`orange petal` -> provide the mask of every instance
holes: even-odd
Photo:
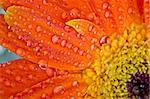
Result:
[[[2,64],[0,64],[0,99],[6,99],[12,95],[16,95],[15,94],[22,91],[23,90],[24,90],[29,87],[33,86],[35,84],[48,78],[48,77],[45,71],[41,70],[38,65],[32,63],[28,61],[21,59],[23,60],[17,60],[10,62]]]
[[[102,37],[106,37],[110,35],[111,34],[104,33],[103,29],[102,31],[101,28],[99,26],[87,20],[81,19],[73,19],[75,20],[71,20],[67,22],[66,23],[66,24],[72,27],[78,32],[85,36],[85,37],[89,39],[86,40],[92,41],[94,44],[99,46],[102,39]],[[94,46],[93,47],[94,49]]]
[[[0,0],[0,7],[1,7],[6,10],[10,5],[11,7],[11,5],[8,0]]]
[[[68,38],[69,36],[70,41],[77,46],[81,43],[81,39],[87,39],[87,38],[81,36],[69,27],[65,25],[65,21],[66,22],[70,20],[75,18],[75,16],[79,16],[77,17],[80,18],[85,18],[86,14],[92,11],[90,10],[89,5],[87,2],[79,0],[78,1],[70,0],[63,1],[61,0],[31,0],[33,1],[27,0],[8,0],[14,5],[18,5],[23,6],[34,9],[35,10],[41,12],[43,17],[45,17],[49,22],[50,20],[49,24],[51,23],[55,24],[55,28],[59,26],[67,31],[69,31],[69,33],[64,33],[67,35],[64,37]],[[90,42],[86,42],[81,46],[82,48],[88,50],[90,48],[91,44]],[[83,15],[78,15],[78,14],[78,10],[81,12],[83,13],[79,13]],[[74,39],[78,36],[80,39]],[[84,6],[84,7],[82,6],[83,4]],[[60,32],[62,32],[61,30]]]
[[[147,24],[148,31],[150,31],[150,0],[144,0],[144,10],[143,8],[144,12],[144,19],[146,26]]]
[[[73,99],[71,98],[79,99],[81,98],[82,99],[82,96],[84,96],[86,91],[87,87],[86,83],[83,81],[80,74],[69,74],[65,75],[59,76],[51,78],[50,78],[31,87],[11,97],[13,98],[22,99],[22,98],[25,99],[62,99],[60,98],[69,99]]]
[[[8,1],[14,5],[18,5],[27,7],[31,8],[38,9],[43,12],[44,11],[48,12],[52,11],[52,14],[50,15],[54,14],[52,15],[59,17],[57,18],[61,18],[61,20],[64,19],[62,20],[66,19],[83,17],[83,15],[85,19],[86,14],[92,11],[92,10],[89,5],[89,2],[82,0],[75,0],[77,1],[71,0],[35,0],[37,1],[33,0],[32,1],[26,0],[10,0]],[[51,13],[47,13],[45,14],[49,14]],[[40,8],[39,6],[40,4]]]
[[[113,5],[115,4],[117,6],[112,7],[112,11],[116,21],[120,28],[128,27],[128,26],[132,24],[130,23],[135,23],[137,24],[142,22],[142,19],[139,12],[137,4],[137,0],[125,0],[127,1],[120,0],[117,2],[114,1],[116,0],[112,0],[110,3]]]
[[[21,56],[25,58],[41,65],[47,65],[48,63],[48,66],[65,70],[80,70],[85,68],[88,67],[93,60],[92,57],[92,51],[90,47],[91,42],[89,42],[76,36],[69,36],[67,32],[62,28],[61,27],[54,24],[46,19],[40,12],[25,7],[15,6],[11,6],[13,7],[9,7],[5,15],[5,19],[7,23],[11,26],[11,30],[14,32],[13,36],[16,32],[17,37],[16,40],[18,43],[14,44],[18,46],[18,45],[22,47],[23,48],[16,48],[14,52]],[[14,51],[14,46],[13,44],[11,49],[10,47],[10,50]],[[22,42],[24,44],[18,44]],[[19,37],[20,41],[20,42],[18,40]]]
[[[121,32],[124,27],[128,26],[133,22],[137,22],[137,24],[140,20],[140,14],[139,16],[136,0],[108,0],[110,1],[106,0],[93,0],[93,2],[92,3],[95,9],[95,13],[99,16],[101,20],[101,24],[102,24],[107,34],[107,32],[111,32],[109,33],[117,32]]]

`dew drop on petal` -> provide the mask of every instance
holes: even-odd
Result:
[[[88,29],[90,33],[91,31],[92,33],[92,31],[94,27],[93,25],[90,25]]]
[[[95,13],[90,13],[87,15],[87,19],[92,20],[96,17]]]
[[[104,2],[102,6],[103,8],[104,9],[108,9],[109,8],[109,4],[110,3],[106,2],[105,3]]]
[[[75,47],[74,50],[75,54],[77,52],[79,48],[77,47]]]
[[[63,94],[64,92],[64,87],[62,86],[56,86],[53,91],[55,95],[56,94]]]
[[[41,99],[50,99],[48,98],[49,96],[45,93],[44,92],[41,96]]]
[[[62,40],[61,42],[61,46],[63,46],[63,48],[66,44],[67,43],[66,40]]]
[[[91,50],[94,50],[95,46],[93,43],[91,46]]]
[[[70,15],[72,18],[76,18],[80,16],[80,11],[78,9],[75,8],[71,9],[70,14]]]
[[[16,54],[21,55],[25,54],[24,53],[24,51],[20,48],[19,48],[16,50]]]
[[[78,87],[79,86],[79,82],[77,81],[73,81],[72,86],[74,87]]]
[[[46,70],[47,65],[47,61],[43,60],[39,60],[38,65],[39,63],[39,67],[43,70]]]
[[[27,41],[26,44],[27,46],[31,46],[33,44],[29,41]]]
[[[110,11],[106,11],[105,14],[106,19],[107,18],[112,16],[112,13]]]
[[[46,67],[46,72],[49,77],[52,77],[54,74],[54,70],[53,69],[48,67],[47,69]]]
[[[31,23],[29,26],[28,24],[28,28],[31,29],[32,27]]]
[[[42,27],[41,26],[37,26],[36,29],[37,32],[41,32],[42,31]]]
[[[53,35],[52,37],[52,41],[54,44],[58,43],[59,37],[57,35]]]
[[[65,19],[63,20],[67,19],[67,14],[68,13],[64,12],[62,14],[62,19]]]
[[[107,42],[107,38],[109,37],[105,36],[101,38],[99,42],[100,44],[101,45],[106,43]]]
[[[76,98],[72,96],[71,98],[70,96],[70,99],[74,99]]]
[[[134,9],[131,7],[128,8],[128,13],[130,14],[134,14]]]

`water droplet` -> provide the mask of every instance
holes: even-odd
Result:
[[[49,96],[45,93],[44,92],[41,96],[42,99],[50,99],[48,98]]]
[[[72,44],[71,43],[67,43],[66,46],[67,47],[70,49],[71,47],[72,49]]]
[[[94,20],[96,16],[95,13],[89,13],[87,16],[88,19],[90,20]]]
[[[56,94],[63,94],[64,92],[64,87],[62,86],[56,86],[53,91],[55,95]]]
[[[49,2],[47,0],[43,0],[43,4],[45,5]]]
[[[31,41],[27,41],[26,44],[29,48],[32,44]]]
[[[41,32],[42,31],[42,27],[41,26],[37,26],[36,29],[37,32]]]
[[[72,96],[71,98],[70,96],[70,99],[74,99],[76,98]]]
[[[87,54],[87,58],[90,59],[92,58],[92,55],[91,54]]]
[[[79,82],[77,81],[73,81],[72,86],[74,87],[78,87],[79,86]]]
[[[108,18],[108,17],[112,17],[112,13],[110,11],[106,11],[105,13],[105,17]]]
[[[43,53],[44,55],[48,55],[49,52],[48,51],[44,51]]]
[[[52,38],[52,42],[54,43],[58,43],[59,37],[57,35],[53,35]]]
[[[130,14],[134,14],[134,10],[131,6],[129,9],[128,7],[128,13]]]
[[[80,11],[78,9],[75,8],[71,9],[70,14],[70,15],[72,18],[76,18],[80,16]]]
[[[35,50],[37,53],[40,49],[40,47],[38,45],[36,48],[35,46]]]
[[[75,47],[74,50],[75,54],[77,52],[79,48],[77,47]]]
[[[32,25],[31,24],[27,26],[29,27],[27,28],[32,29]]]
[[[64,46],[66,45],[67,41],[66,40],[62,40],[61,42],[61,46],[65,47]]]
[[[123,20],[124,16],[123,18],[123,15],[119,15],[118,19],[121,20]]]
[[[39,60],[38,65],[39,63],[39,67],[43,70],[46,70],[47,65],[47,61],[45,60]]]
[[[119,7],[118,10],[121,14],[123,12],[123,8],[121,7]]]
[[[101,38],[99,42],[100,44],[101,45],[107,43],[107,38],[109,37],[105,36]]]
[[[95,46],[93,43],[91,46],[91,50],[94,50]]]
[[[84,51],[83,50],[79,50],[79,54],[82,55],[83,55]]]
[[[62,19],[65,19],[63,20],[67,19],[67,14],[68,13],[64,12],[62,14]]]
[[[54,74],[54,70],[53,69],[48,67],[47,69],[46,67],[46,72],[49,77],[52,77]]]
[[[24,51],[20,48],[19,47],[16,51],[16,54],[20,55],[24,55]]]
[[[102,5],[103,9],[108,9],[110,5],[108,2],[104,2],[106,3],[102,3],[104,4]]]
[[[92,31],[94,27],[93,25],[90,25],[88,30],[90,31],[88,32],[92,32]]]

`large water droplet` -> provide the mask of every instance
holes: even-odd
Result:
[[[56,86],[53,91],[55,94],[63,94],[64,92],[65,91],[63,86]]]
[[[106,3],[102,3],[104,4],[102,5],[103,9],[108,9],[110,5],[108,2],[104,2]]]
[[[46,70],[47,65],[47,61],[45,60],[39,60],[38,65],[39,63],[39,67],[43,70]]]
[[[58,43],[59,37],[57,35],[53,35],[52,38],[52,42],[54,43]]]

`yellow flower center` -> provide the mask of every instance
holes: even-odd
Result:
[[[111,98],[118,99],[127,99],[129,96],[128,91],[126,86],[126,82],[130,80],[132,74],[133,75],[137,73],[137,72],[150,74],[150,49],[149,42],[150,38],[147,37],[146,30],[143,25],[137,25],[133,24],[128,28],[126,28],[123,32],[123,34],[116,37],[117,36],[110,36],[106,44],[103,44],[101,47],[97,48],[97,57],[94,61],[90,68],[83,71],[83,76],[88,84],[87,94],[85,96],[86,99],[96,98],[97,99],[113,99]]]

